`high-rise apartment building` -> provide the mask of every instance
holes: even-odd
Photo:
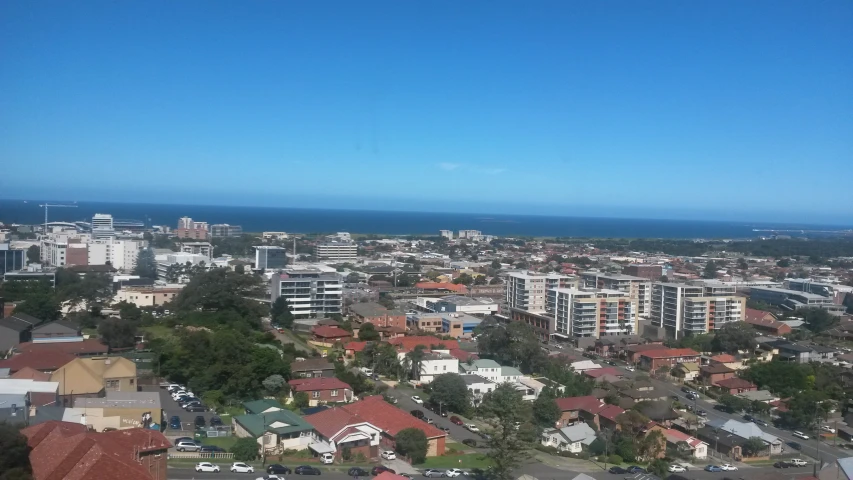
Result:
[[[279,274],[273,275],[271,279],[271,301],[273,302],[280,297],[285,297],[295,318],[324,317],[334,313],[340,314],[342,309],[342,279],[337,273],[326,273],[314,268],[305,268],[303,269],[285,269]]]
[[[219,224],[215,224],[210,226],[210,233],[212,237],[231,237],[238,236],[242,235],[243,231],[240,225]]]
[[[509,307],[526,310],[533,313],[546,311],[546,293],[548,289],[578,287],[578,278],[557,274],[541,274],[530,272],[512,272],[508,274],[506,288],[506,302]]]
[[[453,239],[453,231],[451,230],[440,230],[439,232],[441,237],[443,237],[449,239]]]
[[[285,268],[287,264],[286,248],[278,246],[255,246],[255,269],[262,270],[272,270]]]
[[[178,222],[178,228],[174,231],[178,238],[184,239],[207,240],[209,237],[209,227],[207,222],[199,222],[193,221],[193,219],[189,217],[181,217]]]
[[[318,243],[315,247],[315,255],[316,259],[343,261],[353,261],[357,259],[357,246],[355,243],[348,241],[329,241],[327,242]]]
[[[591,337],[598,338],[603,336],[633,334],[637,332],[637,314],[636,301],[621,291],[605,289],[594,289],[584,290],[573,288],[556,288],[547,291],[547,310],[555,318],[553,335],[565,337]]]
[[[458,234],[458,238],[463,239],[473,239],[476,237],[480,237],[482,236],[482,232],[478,230],[459,230]]]
[[[608,274],[597,272],[585,272],[580,275],[582,287],[589,289],[604,289],[617,290],[626,294],[631,298],[636,301],[637,307],[636,313],[639,317],[644,319],[649,317],[651,308],[651,281],[643,277],[620,274]]]
[[[668,338],[681,338],[687,335],[708,333],[734,322],[742,321],[744,317],[746,299],[735,295],[735,287],[718,282],[709,281],[698,281],[690,284],[657,282],[652,285],[651,324],[657,327],[663,328]]]
[[[96,213],[92,219],[92,236],[96,239],[115,238],[114,222],[111,214],[104,214]]]

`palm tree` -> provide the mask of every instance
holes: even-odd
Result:
[[[424,357],[425,346],[421,345],[417,345],[413,350],[405,356],[410,360],[411,364],[411,378],[415,380],[420,380],[420,371],[421,363]]]

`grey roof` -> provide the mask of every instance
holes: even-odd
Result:
[[[76,332],[79,331],[79,326],[71,321],[65,320],[56,320],[56,321],[45,323],[34,328],[34,332],[49,326],[59,326],[67,328]]]
[[[477,305],[492,304],[496,303],[494,300],[478,298],[464,296],[458,295],[451,295],[442,297],[438,300],[443,301],[457,305]]]
[[[574,425],[562,428],[560,431],[570,442],[580,442],[585,445],[589,445],[596,439],[596,433],[589,425],[583,422],[581,422]]]
[[[10,368],[0,368],[0,379],[8,378],[10,374]]]
[[[800,345],[794,344],[781,344],[777,346],[781,350],[785,350],[797,352],[811,352],[813,348]]]
[[[365,303],[356,303],[350,306],[350,310],[361,316],[368,317],[387,315],[389,313],[387,308],[380,304],[373,302],[367,302]]]
[[[15,317],[8,317],[0,319],[0,327],[4,327],[18,332],[23,332],[32,328],[34,325],[23,320],[19,319]]]
[[[476,368],[498,368],[502,367],[495,361],[490,359],[479,359],[472,362],[472,366]]]
[[[769,443],[775,443],[780,442],[779,438],[768,433],[763,432],[756,424],[749,422],[742,422],[735,420],[729,420],[724,422],[720,420],[713,420],[707,423],[710,426],[725,431],[729,432],[739,437],[746,439],[753,437],[759,437]]]
[[[505,377],[508,376],[520,376],[523,374],[517,368],[506,366],[502,366],[501,369],[501,376]]]
[[[333,370],[335,366],[323,358],[310,358],[303,361],[291,363],[291,372],[299,372],[319,370]]]
[[[736,394],[736,396],[752,401],[768,401],[772,400],[776,398],[772,393],[766,390],[757,390],[753,391],[747,391]]]
[[[74,408],[125,408],[160,409],[161,405],[159,392],[117,392],[109,391],[105,398],[75,398],[74,403]]]
[[[837,459],[837,463],[839,467],[844,473],[848,479],[853,478],[853,457],[847,457],[845,458],[841,458]]]
[[[463,374],[459,376],[465,381],[466,385],[483,384],[493,384],[494,382],[478,375],[470,374]]]

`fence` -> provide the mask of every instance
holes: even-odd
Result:
[[[210,452],[169,452],[169,459],[232,459],[234,454],[232,453]]]
[[[212,428],[200,428],[196,430],[196,436],[207,437],[211,438],[220,437],[227,437],[232,436],[232,430],[230,426],[223,426],[225,425]]]

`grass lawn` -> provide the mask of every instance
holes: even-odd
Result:
[[[98,332],[97,328],[83,328],[82,331],[83,335],[88,335],[89,338],[93,338],[98,337]]]
[[[218,414],[222,420],[223,424],[230,425],[232,416],[239,416],[245,414],[245,409],[241,407],[237,406],[228,406],[218,409]]]
[[[170,337],[174,335],[174,329],[161,325],[154,325],[150,326],[141,327],[138,329],[151,339],[160,338],[166,338]]]
[[[452,455],[447,455],[436,457],[428,457],[424,463],[415,467],[420,469],[433,468],[443,469],[450,468],[470,469],[479,468],[483,469],[490,466],[490,461],[484,454],[474,453],[476,454]]]

